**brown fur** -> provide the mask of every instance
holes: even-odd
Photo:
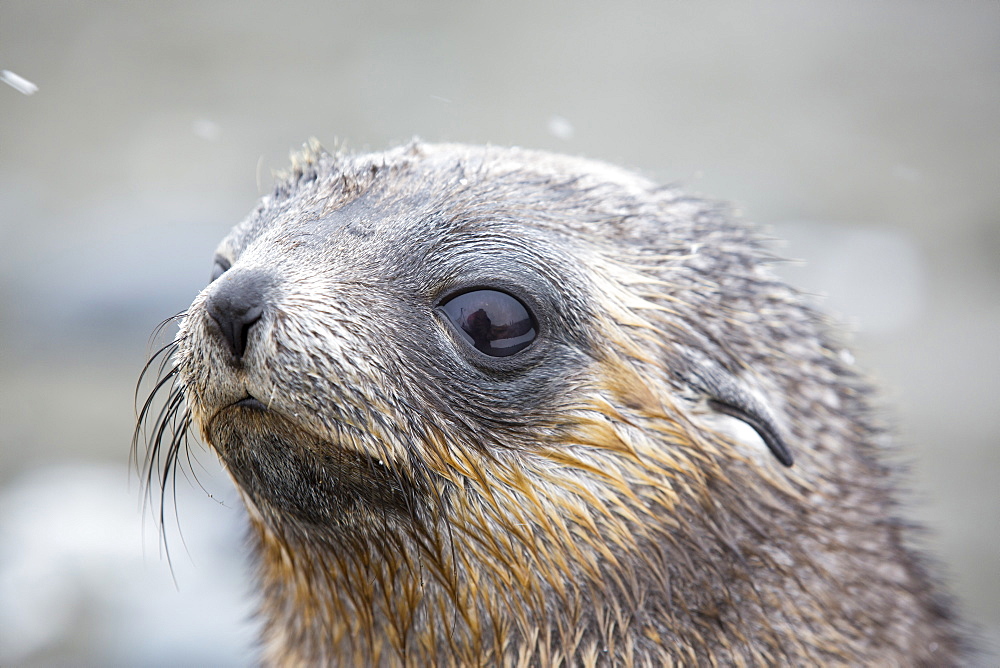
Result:
[[[886,437],[872,423],[869,392],[818,315],[769,271],[770,258],[750,229],[718,207],[603,164],[521,150],[414,144],[382,154],[335,157],[313,148],[297,158],[293,171],[218,248],[225,272],[201,293],[184,316],[166,375],[175,381],[167,409],[154,443],[150,461],[165,447],[171,464],[191,422],[226,464],[247,506],[259,563],[264,659],[282,665],[598,665],[951,664],[959,652],[953,617],[907,541],[910,529],[898,519],[892,471],[880,460]],[[528,349],[498,363],[463,345],[436,308],[445,296],[469,286],[495,286],[523,298],[537,316],[539,337]],[[228,280],[264,276],[263,314],[248,335],[246,354],[235,361],[219,340],[206,306]],[[789,468],[777,461],[783,446],[795,461]]]

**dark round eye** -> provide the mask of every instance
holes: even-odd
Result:
[[[230,262],[222,256],[216,255],[214,261],[210,282],[210,283],[216,280],[231,267]]]
[[[520,301],[507,293],[488,289],[482,289],[459,294],[442,305],[443,310],[460,334],[479,351],[494,357],[503,357],[513,355],[530,345],[537,335],[535,321],[532,315]]]

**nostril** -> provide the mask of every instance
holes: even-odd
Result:
[[[260,319],[263,312],[263,308],[256,308],[244,315],[240,336],[237,340],[237,346],[235,352],[238,357],[242,357],[245,351],[250,330]]]
[[[206,302],[206,309],[210,319],[210,323],[236,359],[241,359],[246,353],[254,326],[261,320],[266,308],[266,292],[272,281],[270,276],[257,271],[234,272],[231,270],[214,283]]]
[[[242,358],[245,354],[251,329],[260,319],[264,309],[258,306],[244,312],[222,309],[209,309],[209,314],[215,322],[230,350],[238,358]]]

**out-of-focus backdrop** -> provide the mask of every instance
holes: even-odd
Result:
[[[613,161],[710,197],[733,200],[745,215],[788,241],[786,273],[851,328],[858,358],[881,384],[913,470],[912,513],[933,530],[925,542],[938,555],[968,620],[979,625],[987,648],[982,664],[996,666],[1000,619],[1000,405],[1000,3],[994,2],[571,2],[447,3],[284,2],[261,6],[245,2],[102,3],[1,0],[0,67],[35,83],[37,92],[0,84],[0,664],[244,665],[253,661],[254,622],[238,501],[213,457],[200,451],[165,512],[171,574],[152,511],[140,511],[140,486],[127,461],[134,416],[133,393],[155,324],[185,307],[208,280],[215,243],[252,208],[292,149],[314,135],[329,147],[380,149],[411,139],[523,145]]]

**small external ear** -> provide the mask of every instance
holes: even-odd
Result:
[[[791,467],[794,463],[792,457],[787,447],[778,434],[777,428],[772,421],[768,419],[764,413],[754,411],[752,407],[735,405],[716,398],[709,398],[707,402],[712,409],[742,421],[751,427],[760,437],[780,463],[787,467]]]
[[[787,467],[793,466],[793,459],[789,450],[781,436],[778,426],[768,409],[742,381],[716,362],[701,354],[692,355],[694,364],[689,370],[689,380],[698,391],[706,396],[706,403],[712,410],[744,422],[756,432],[770,451],[780,463]]]

